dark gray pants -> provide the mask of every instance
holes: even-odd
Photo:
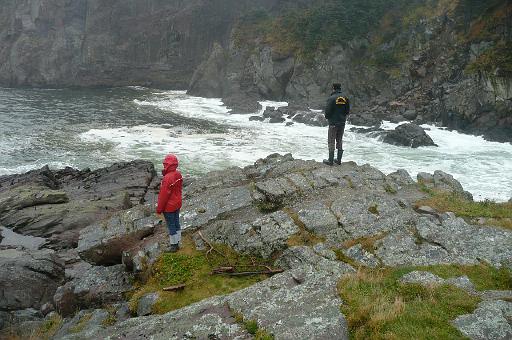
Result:
[[[343,133],[344,135],[345,124],[342,124],[338,125],[329,125],[328,132],[328,147],[329,151],[334,151],[336,145],[336,149],[341,150],[343,149],[342,143]]]

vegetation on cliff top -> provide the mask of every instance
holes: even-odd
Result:
[[[413,1],[397,0],[388,1],[380,0],[322,0],[314,2],[307,6],[296,5],[275,16],[264,10],[250,12],[241,18],[235,32],[235,43],[239,46],[243,45],[253,47],[263,44],[271,45],[277,55],[294,55],[307,62],[312,60],[318,51],[326,51],[334,45],[345,45],[355,39],[366,39],[370,45],[362,44],[363,60],[372,65],[386,69],[396,68],[407,59],[408,53],[407,46],[410,42],[407,37],[402,39],[402,35],[411,29],[436,17],[446,17],[459,33],[461,44],[488,40],[500,42],[467,68],[471,71],[483,71],[494,70],[498,67],[506,72],[511,68],[509,43],[512,36],[512,5],[506,0],[479,1],[475,0],[417,0]]]
[[[365,269],[359,269],[357,273],[345,276],[339,283],[338,288],[340,295],[345,302],[341,309],[347,318],[351,336],[356,339],[463,339],[462,334],[449,323],[459,315],[470,313],[476,308],[479,298],[453,286],[445,285],[427,287],[415,284],[402,284],[398,281],[404,274],[417,270],[428,271],[445,278],[467,275],[474,284],[478,290],[491,289],[511,289],[512,277],[510,272],[506,269],[496,269],[485,265],[473,266],[451,266],[412,267],[377,269],[373,270]]]

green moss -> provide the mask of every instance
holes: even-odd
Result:
[[[270,213],[275,212],[281,209],[282,208],[282,204],[280,203],[265,201],[258,201],[256,205],[259,211],[263,213]]]
[[[339,293],[345,303],[341,308],[347,319],[352,338],[359,339],[463,339],[462,334],[449,323],[459,315],[472,312],[477,306],[479,299],[455,287],[446,285],[430,287],[424,287],[420,285],[401,285],[398,280],[406,273],[419,269],[436,272],[436,268],[440,271],[448,273],[449,268],[439,267],[431,267],[415,268],[402,268],[371,270],[359,269],[357,273],[345,276],[338,285]],[[477,267],[472,269],[466,268],[459,269],[481,278],[493,278],[496,287],[502,287],[501,274],[496,277],[488,267]],[[453,277],[458,273],[452,271]]]
[[[147,293],[158,292],[160,297],[154,306],[153,313],[162,314],[172,310],[178,309],[211,296],[227,294],[254,284],[266,278],[265,275],[244,276],[212,275],[212,270],[218,267],[232,265],[242,266],[257,263],[269,265],[264,259],[241,255],[225,245],[215,245],[216,249],[225,254],[227,259],[214,252],[207,255],[205,251],[197,251],[191,238],[188,234],[184,238],[181,250],[176,253],[165,253],[158,259],[152,267],[150,276],[147,282],[138,282],[136,290],[132,293],[129,303],[132,313],[136,312],[139,299]],[[161,289],[179,284],[186,284],[183,290],[166,292]]]
[[[368,209],[369,212],[375,215],[380,215],[379,211],[378,210],[378,205],[376,204],[372,204]]]
[[[397,192],[398,191],[389,184],[387,182],[384,187],[385,191],[390,194],[396,194]]]
[[[243,314],[239,312],[232,312],[234,318],[236,322],[245,328],[250,334],[254,335],[254,340],[272,340],[274,339],[273,335],[272,335],[265,330],[259,327],[257,321],[253,320],[245,320]]]
[[[116,314],[116,309],[112,306],[107,306],[106,309],[108,311],[108,315],[106,319],[102,321],[102,325],[106,327],[114,325],[117,321]]]
[[[244,325],[246,329],[250,334],[255,335],[258,330],[258,323],[254,320],[249,320],[244,322]]]

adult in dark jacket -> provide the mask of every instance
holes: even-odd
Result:
[[[350,112],[350,104],[348,98],[342,95],[341,88],[341,84],[335,82],[332,87],[333,91],[327,101],[325,112],[325,118],[329,121],[328,140],[329,158],[323,161],[326,164],[332,166],[334,163],[341,164],[341,160],[344,152],[342,144],[342,140],[345,127],[346,119]],[[335,147],[337,150],[337,158],[334,160]]]

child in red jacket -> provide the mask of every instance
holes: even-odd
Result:
[[[160,191],[158,197],[158,202],[156,212],[164,215],[168,228],[170,236],[170,251],[175,252],[179,250],[179,245],[181,238],[181,232],[179,218],[179,212],[182,205],[182,174],[177,170],[178,164],[177,156],[170,154],[165,157],[163,164],[164,168],[162,172],[163,176],[160,186]]]

